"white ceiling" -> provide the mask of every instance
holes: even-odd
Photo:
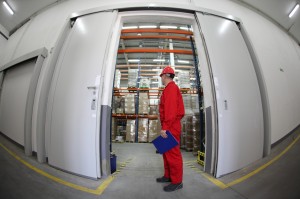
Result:
[[[232,0],[238,2],[243,2],[241,3],[246,4],[255,10],[256,10],[278,24],[291,34],[294,38],[298,40],[298,43],[300,43],[300,9],[298,9],[298,10],[292,18],[287,17],[289,14],[293,9],[297,3],[300,4],[300,0]]]
[[[300,42],[300,10],[290,19],[288,15],[296,4],[296,3],[300,3],[300,0],[231,0],[240,3],[250,7],[268,17],[276,23],[286,30]],[[0,23],[10,34],[12,33],[25,22],[33,15],[38,12],[61,1],[66,1],[64,0],[6,0],[11,6],[15,12],[15,15],[10,15],[5,9],[3,5],[1,0],[0,11]]]
[[[59,2],[59,0],[6,0],[6,1],[11,7],[14,11],[15,13],[14,15],[10,15],[3,5],[2,0],[1,0],[0,11],[0,24],[10,33],[11,33],[16,30],[15,29],[19,27],[25,22],[33,15],[37,12],[44,9],[53,4],[57,2]]]

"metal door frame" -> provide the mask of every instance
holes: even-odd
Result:
[[[26,101],[25,119],[24,124],[24,144],[25,154],[28,156],[32,155],[33,150],[32,149],[32,124],[33,116],[34,100],[37,86],[41,70],[44,60],[47,56],[48,52],[46,48],[41,48],[26,54],[0,67],[0,83],[2,89],[2,86],[5,74],[4,75],[5,71],[12,67],[16,66],[21,63],[32,59],[36,58],[36,61],[31,79]],[[44,156],[44,131],[37,131],[37,152],[38,160],[41,160]],[[41,121],[41,123],[45,123],[45,121]]]

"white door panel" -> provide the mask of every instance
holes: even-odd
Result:
[[[252,61],[244,40],[235,22],[214,16],[204,15],[198,13],[197,16],[203,32],[209,55],[213,74],[216,93],[218,112],[218,123],[219,127],[218,138],[218,142],[217,177],[240,169],[262,157],[263,151],[263,120],[261,100],[258,84]]]
[[[52,86],[52,91],[51,95],[52,103],[48,111],[51,111],[49,154],[48,153],[49,164],[67,171],[81,175],[95,178],[100,177],[99,170],[100,170],[99,159],[99,131],[96,130],[96,123],[101,120],[97,116],[98,92],[103,62],[108,40],[110,36],[111,32],[110,28],[117,13],[109,12],[103,12],[81,17],[77,19],[63,47],[59,57]]]
[[[20,144],[24,146],[25,122],[25,114],[30,83],[33,73],[36,61],[36,59],[30,59],[6,70],[5,73],[3,82],[2,87],[0,105],[0,131],[13,140]]]

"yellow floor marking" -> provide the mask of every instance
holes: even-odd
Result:
[[[4,149],[16,159],[22,163],[29,168],[42,175],[54,181],[64,185],[75,189],[93,194],[99,195],[103,193],[103,192],[115,178],[114,175],[109,176],[96,190],[81,186],[68,182],[56,177],[49,174],[35,167],[28,163],[24,160],[8,149],[3,145],[0,142],[0,146]],[[300,135],[298,135],[296,139],[284,150],[278,155],[268,162],[257,169],[244,176],[226,184],[218,180],[204,172],[200,170],[195,172],[200,173],[210,181],[222,189],[225,189],[229,187],[237,184],[249,178],[258,173],[264,169],[269,166],[280,158],[300,139]],[[183,163],[193,162],[197,162],[195,161],[187,161]],[[117,170],[118,173],[121,170]]]
[[[72,188],[78,190],[93,194],[97,195],[101,195],[104,191],[114,179],[114,176],[110,176],[105,179],[97,189],[92,189],[74,184],[61,179],[43,171],[42,170],[35,167],[24,160],[4,146],[1,142],[0,145],[3,149],[4,149],[11,155],[16,159],[29,168],[43,176],[48,178],[56,182]]]
[[[293,145],[299,140],[300,136],[299,134],[298,137],[284,150],[278,155],[268,162],[257,169],[242,177],[231,182],[226,185],[231,186],[232,186],[237,184],[247,179],[256,174],[264,169],[269,166],[276,161],[282,156],[289,150],[290,150]]]
[[[222,189],[224,189],[228,188],[228,185],[227,185],[219,180],[218,180],[215,178],[206,173],[201,173],[203,176],[216,185]]]
[[[229,187],[237,184],[242,182],[258,173],[269,166],[280,158],[289,150],[290,150],[293,145],[300,139],[300,135],[298,135],[296,139],[286,148],[278,155],[276,156],[271,160],[265,164],[261,166],[255,170],[246,175],[231,182],[226,184],[217,179],[202,171],[200,172],[197,171],[197,173],[201,173],[203,176],[216,185],[222,189],[225,189]]]

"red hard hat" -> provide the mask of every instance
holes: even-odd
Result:
[[[166,66],[168,67],[165,67],[160,75],[160,77],[164,74],[171,74],[175,75],[175,73],[173,69],[173,68],[170,67],[170,66]]]

